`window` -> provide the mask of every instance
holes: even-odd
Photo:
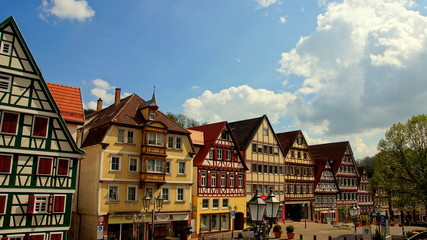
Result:
[[[168,139],[168,148],[171,149],[174,147],[174,137],[173,136],[169,136]]]
[[[263,128],[263,134],[264,136],[268,136],[268,128]]]
[[[0,195],[0,215],[1,215],[5,214],[6,210],[7,195]]]
[[[290,175],[294,175],[294,168],[292,165],[290,168],[289,166],[290,174]]]
[[[297,138],[297,143],[298,145],[302,145],[303,143],[302,138],[300,137]]]
[[[120,157],[118,156],[112,156],[111,158],[110,167],[110,171],[120,171]]]
[[[217,152],[217,158],[218,160],[222,160],[223,158],[223,150],[222,149],[218,149]]]
[[[164,200],[165,201],[169,201],[169,188],[163,187],[162,190],[162,196]]]
[[[273,154],[273,146],[269,146],[269,154]]]
[[[216,187],[217,183],[217,174],[216,173],[212,173],[211,176],[211,187]]]
[[[24,235],[12,235],[14,236],[8,235],[8,238],[5,239],[14,240],[24,240]]]
[[[156,113],[154,111],[150,111],[149,114],[149,120],[156,120]]]
[[[161,160],[155,160],[152,159],[148,160],[148,167],[147,171],[151,172],[155,172],[162,173],[163,171],[162,167],[163,161]]]
[[[182,187],[178,187],[177,190],[177,201],[184,201],[184,188]]]
[[[222,173],[220,177],[221,179],[221,187],[226,187],[226,174],[224,173]]]
[[[69,170],[69,159],[59,158],[57,164],[57,173],[55,173],[59,176],[68,176]]]
[[[229,207],[229,199],[222,199],[222,208],[225,209]]]
[[[33,127],[33,133],[32,135],[36,137],[46,137],[47,133],[48,123],[48,118],[44,117],[35,116],[34,118]]]
[[[148,188],[148,186],[145,190],[145,196],[147,196],[151,198],[153,198],[153,188]]]
[[[213,199],[213,202],[212,200],[213,204],[212,208],[215,209],[219,209],[219,199]]]
[[[229,141],[227,140],[229,140],[229,136],[228,132],[224,131],[223,131],[221,135],[221,140]]]
[[[292,149],[291,154],[291,158],[295,158],[295,153]]]
[[[230,174],[230,187],[234,187],[235,185],[235,178],[234,174]]]
[[[164,140],[164,135],[160,133],[149,133],[149,137],[148,144],[150,145],[163,146]]]
[[[238,177],[238,187],[243,187],[243,175],[240,174]]]
[[[209,159],[213,159],[214,157],[214,153],[212,149],[209,151]]]
[[[52,173],[52,163],[53,159],[51,158],[47,158],[41,157],[38,159],[38,163],[37,174],[40,175],[51,175]]]
[[[201,184],[200,182],[201,186],[206,186],[207,182],[207,174],[204,172],[202,172],[201,175]]]
[[[137,201],[137,187],[134,185],[129,185],[127,188],[127,201]]]
[[[60,240],[64,239],[62,237],[62,233],[51,233],[50,236],[50,240]]]
[[[0,174],[3,173],[9,173],[11,172],[12,156],[13,155],[0,155]]]
[[[303,184],[302,187],[302,193],[307,193],[307,188],[305,184]]]
[[[253,143],[252,146],[252,152],[257,152],[257,144]]]
[[[130,131],[128,131],[127,136],[127,143],[131,144],[134,143],[134,132]]]
[[[202,199],[202,208],[205,209],[209,209],[209,199]]]
[[[185,174],[185,169],[186,165],[185,162],[179,162],[178,165],[178,174],[183,175]]]
[[[294,186],[295,185],[291,184],[289,186],[289,193],[294,193]]]
[[[111,202],[118,202],[119,200],[119,186],[117,185],[109,185],[108,188],[108,201]]]
[[[226,153],[226,160],[231,160],[231,150],[227,150]]]
[[[63,213],[65,212],[66,196],[64,195],[58,195],[54,196],[53,204],[53,208],[52,212],[55,213]]]
[[[263,153],[267,154],[268,152],[268,147],[269,146],[265,145],[263,147]]]
[[[124,136],[125,130],[122,129],[118,129],[118,131],[117,142],[122,143],[124,143]]]
[[[297,158],[300,159],[301,157],[301,152],[297,151]]]
[[[0,47],[0,52],[1,54],[10,55],[11,51],[12,48],[11,43],[2,41]]]
[[[6,75],[1,75],[0,73],[0,91],[7,92],[11,91],[10,90],[11,77]]]
[[[1,128],[1,132],[15,134],[17,129],[18,117],[19,115],[15,113],[5,112],[4,112],[2,117]]]
[[[132,157],[130,157],[129,160],[129,172],[137,172],[138,170],[138,158]]]
[[[30,196],[28,202],[27,211],[32,214],[43,213],[47,213],[48,209],[48,201],[49,197],[47,196]]]
[[[165,164],[165,173],[170,175],[171,174],[171,170],[170,166],[171,162],[170,161],[166,161]]]
[[[45,238],[45,236],[43,235],[38,234],[34,235],[30,235],[28,239],[29,240],[44,240]]]

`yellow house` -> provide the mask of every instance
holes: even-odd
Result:
[[[243,229],[246,212],[246,194],[245,185],[246,179],[245,172],[247,169],[246,165],[239,151],[237,143],[227,122],[220,122],[196,127],[190,128],[193,143],[198,149],[193,166],[194,183],[193,192],[193,214],[192,225],[196,234],[201,233],[209,233]]]
[[[151,100],[145,101],[135,94],[120,100],[120,89],[116,89],[115,104],[101,110],[102,101],[98,100],[98,111],[87,117],[85,125],[81,130],[83,141],[82,146],[87,152],[86,158],[82,161],[79,185],[77,212],[81,216],[79,236],[75,239],[101,239],[114,236],[118,239],[127,239],[131,237],[139,239],[148,239],[153,232],[156,237],[177,237],[181,239],[187,239],[191,211],[192,163],[194,151],[190,138],[190,133],[159,111],[154,94]],[[142,198],[151,198],[150,205],[144,207]],[[154,199],[163,199],[161,206]]]

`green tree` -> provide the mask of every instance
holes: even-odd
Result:
[[[165,114],[167,115],[167,117],[174,121],[182,127],[185,128],[195,127],[201,125],[196,121],[183,114],[176,114],[169,112]]]
[[[405,123],[395,123],[386,133],[384,139],[380,140],[378,147],[379,153],[375,156],[374,165],[375,169],[373,178],[370,184],[371,190],[380,189],[389,193],[392,199],[399,199],[402,201],[427,208],[427,119],[427,115],[423,114],[414,116]]]

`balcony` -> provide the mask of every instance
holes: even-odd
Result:
[[[166,147],[161,146],[149,145],[142,145],[141,150],[142,154],[147,154],[161,156],[166,156]]]
[[[166,182],[165,179],[165,173],[146,172],[141,172],[140,177],[141,184],[152,183],[160,184],[164,184]]]

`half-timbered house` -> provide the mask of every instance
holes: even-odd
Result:
[[[311,219],[314,208],[313,206],[314,202],[314,190],[313,186],[314,182],[314,163],[308,148],[308,145],[301,130],[287,132],[279,133],[278,132],[277,137],[285,155],[285,179],[284,183],[285,187],[285,207],[286,219],[292,220]]]
[[[314,145],[310,145],[310,150],[314,158],[318,158],[325,159],[330,161],[333,172],[334,173],[339,187],[340,193],[337,199],[337,209],[338,207],[337,221],[345,221],[348,217],[348,208],[353,205],[357,205],[357,193],[358,189],[357,185],[357,181],[359,174],[356,168],[356,164],[350,144],[347,140],[343,142],[338,142]]]
[[[363,215],[368,215],[374,211],[374,205],[372,196],[368,190],[368,186],[369,182],[368,175],[365,167],[361,166],[362,167],[357,167],[358,173],[359,171],[358,185],[358,189],[357,196],[358,204]]]
[[[314,220],[323,223],[329,223],[336,222],[337,206],[337,196],[339,193],[339,188],[333,171],[329,160],[320,158],[313,158],[315,162],[315,182],[314,189],[315,187]]]
[[[86,117],[86,123],[82,129],[83,139],[82,147],[87,153],[87,157],[82,161],[81,170],[81,183],[79,187],[78,203],[78,213],[81,217],[80,232],[76,239],[101,239],[105,238],[124,239],[133,238],[148,239],[154,227],[155,238],[174,237],[187,240],[191,214],[192,162],[195,153],[190,137],[190,133],[159,111],[154,94],[151,100],[145,101],[136,94],[121,99],[121,89],[116,89],[114,103],[108,107],[103,109],[101,100],[98,101],[98,107],[96,112]],[[162,209],[155,209],[156,215],[152,218],[153,203],[148,209],[144,209],[142,199],[147,196],[152,199],[162,197],[164,200]]]
[[[246,165],[239,151],[237,143],[227,122],[220,122],[191,128],[188,130],[192,132],[193,143],[198,148],[198,152],[194,160],[193,167],[193,172],[195,183],[193,190],[193,218],[195,222],[196,233],[227,231],[234,229],[243,229],[246,212],[246,196],[245,185],[246,179],[245,172],[247,169]],[[204,141],[198,141],[198,132],[201,132]]]
[[[285,193],[284,186],[285,178],[284,174],[285,162],[283,152],[276,135],[266,115],[261,116],[263,117],[238,121],[229,123],[240,149],[243,158],[244,158],[249,170],[246,173],[246,201],[249,201],[257,191],[261,194],[261,198],[266,198],[269,194],[270,187],[272,188],[277,199],[283,203],[285,200]]]
[[[76,179],[78,160],[83,157],[84,152],[77,147],[55,102],[29,49],[24,40],[14,19],[11,17],[0,23],[0,171],[0,236],[4,239],[24,239],[51,240],[66,239],[66,233],[70,226],[72,200],[76,185]]]

